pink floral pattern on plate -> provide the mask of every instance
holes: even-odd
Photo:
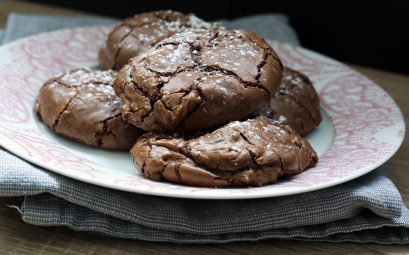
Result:
[[[242,188],[220,189],[198,188],[150,181],[135,172],[131,174],[115,173],[95,162],[70,150],[51,139],[39,129],[33,108],[38,90],[47,78],[71,69],[84,66],[96,66],[98,49],[103,42],[111,27],[98,27],[78,28],[58,31],[29,37],[1,47],[0,54],[4,59],[0,60],[0,84],[2,91],[0,95],[0,144],[10,151],[29,161],[55,172],[86,182],[121,190],[138,193],[189,198],[211,198],[215,199],[228,198],[234,199],[278,196],[310,191],[338,184],[360,176],[374,169],[391,157],[399,147],[404,137],[405,127],[401,112],[390,96],[378,86],[364,76],[336,61],[311,51],[275,42],[271,43],[282,59],[284,64],[304,72],[312,79],[320,96],[323,109],[330,115],[336,133],[330,149],[321,157],[317,166],[301,174],[282,181],[276,184],[258,188]]]

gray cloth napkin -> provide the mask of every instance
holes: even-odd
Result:
[[[258,15],[250,16],[232,20],[221,20],[220,22],[224,25],[229,28],[236,29],[242,28],[247,30],[252,31],[266,38],[282,42],[296,46],[300,44],[297,35],[293,29],[288,22],[288,17],[282,14],[262,14]]]
[[[3,40],[4,34],[4,30],[0,29],[0,42],[4,41]]]
[[[61,16],[39,15],[31,15],[12,13],[9,16],[7,24],[7,28],[4,34],[3,43],[7,43],[23,37],[47,31],[81,26],[100,25],[107,25],[115,23],[119,21],[113,19],[86,17],[69,17]],[[243,28],[257,33],[265,37],[295,45],[299,45],[298,37],[295,32],[288,23],[288,19],[285,15],[279,14],[266,14],[264,15],[251,16],[233,20],[221,20],[220,22],[230,28]],[[274,23],[274,27],[270,25]]]
[[[117,22],[117,20],[113,19],[90,17],[83,16],[79,17],[54,16],[50,15],[31,15],[15,13],[11,13],[8,18],[7,22],[7,26],[3,36],[3,43],[6,43],[28,36],[44,32],[56,30],[81,26],[104,25],[108,25],[113,24]]]
[[[170,198],[140,195],[103,188],[67,178],[33,165],[0,148],[0,196],[25,196],[24,202],[19,209],[25,222],[32,224],[46,226],[67,226],[75,230],[96,232],[117,237],[155,241],[164,241],[180,243],[222,243],[236,241],[258,240],[272,238],[340,242],[344,241],[381,243],[386,244],[400,244],[409,243],[409,212],[393,183],[378,170],[350,182],[322,190],[291,196],[264,199],[208,201]],[[24,34],[25,27],[17,24],[31,23],[30,33],[39,32],[50,29],[48,25],[44,28],[43,23],[58,23],[63,18],[42,16],[12,15],[6,31],[6,41],[16,39]],[[257,24],[264,23],[261,27],[265,30],[277,26],[291,30],[291,32],[279,32],[283,35],[292,34],[293,44],[298,44],[297,37],[288,25],[284,16],[266,15],[268,16],[244,18]],[[64,18],[62,25],[51,28],[77,26],[82,24],[82,18]],[[250,27],[256,33],[258,26]],[[270,33],[269,38],[274,39],[274,33]],[[97,25],[106,21],[96,20]],[[285,41],[285,35],[280,39]]]

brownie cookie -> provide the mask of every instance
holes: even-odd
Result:
[[[40,90],[35,110],[44,123],[54,132],[57,134],[79,142],[97,147],[108,149],[130,149],[136,140],[143,132],[130,124],[122,120],[120,109],[120,101],[114,93],[112,82],[116,74],[116,71],[93,71],[86,69],[77,69],[47,81]]]
[[[130,59],[129,63],[122,68],[114,82],[115,93],[121,98],[122,105],[121,109],[124,119],[144,130],[161,132],[178,131],[192,131],[220,126],[234,120],[242,120],[257,112],[268,104],[271,94],[275,92],[280,83],[282,76],[282,65],[278,56],[265,40],[252,33],[242,30],[229,31],[224,29],[216,30],[191,29],[174,35],[162,41],[144,55]]]
[[[312,83],[307,76],[297,71],[287,67],[285,67],[283,73],[283,78],[279,88],[271,99],[270,102],[270,106],[272,110],[271,115],[269,115],[278,120],[283,115],[286,119],[286,124],[290,125],[291,127],[301,135],[305,134],[315,128],[322,121],[322,117],[320,113],[319,101],[319,97],[312,84]]]
[[[211,187],[242,186],[260,186],[276,182],[278,177],[288,176],[302,172],[307,168],[315,165],[318,159],[315,152],[307,140],[301,137],[291,128],[276,121],[262,117],[241,122],[237,121],[232,122],[210,133],[190,139],[184,138],[174,138],[162,135],[148,134],[138,139],[131,152],[135,166],[148,178],[158,181],[165,180],[194,186]]]
[[[119,69],[128,62],[129,59],[142,53],[149,49],[155,44],[161,40],[174,34],[183,31],[187,28],[197,28],[208,29],[213,26],[191,14],[187,15],[178,12],[170,11],[157,11],[155,12],[143,13],[127,19],[116,26],[108,36],[106,44],[101,49],[99,55],[99,61],[102,69]]]

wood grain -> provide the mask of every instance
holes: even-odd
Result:
[[[39,227],[26,224],[22,222],[17,210],[7,207],[5,205],[19,203],[19,198],[0,198],[0,254],[72,254],[76,255],[95,254],[153,254],[157,255],[164,254],[194,254],[198,255],[213,254],[220,254],[224,255],[235,254],[335,254],[409,254],[409,245],[396,245],[386,246],[370,244],[336,243],[306,242],[296,241],[270,240],[255,242],[247,242],[218,245],[181,245],[128,240],[106,237],[90,233],[75,232],[63,227]],[[402,110],[407,126],[409,119],[409,76],[401,75],[363,67],[350,65],[355,69],[369,77],[384,88],[395,100]],[[398,188],[407,204],[409,205],[409,163],[409,139],[407,135],[402,146],[395,156],[382,166],[386,174],[391,178]],[[85,13],[42,5],[9,0],[0,0],[0,27],[4,27],[9,12],[14,11],[34,13],[49,14],[80,15]]]

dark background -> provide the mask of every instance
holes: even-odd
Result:
[[[85,0],[35,0],[35,1],[54,5],[63,6],[113,17],[124,18],[140,12],[164,9],[170,9],[185,12],[192,12],[205,20],[228,19],[251,14],[280,12],[289,16],[291,24],[295,29],[303,46],[348,63],[352,63],[403,73],[409,74],[409,7],[405,1],[335,1],[331,0],[325,1],[320,0],[314,1],[277,0],[273,1],[263,0],[234,1],[230,0],[208,0],[204,1],[182,0],[171,1],[167,0],[123,0],[107,1]]]

